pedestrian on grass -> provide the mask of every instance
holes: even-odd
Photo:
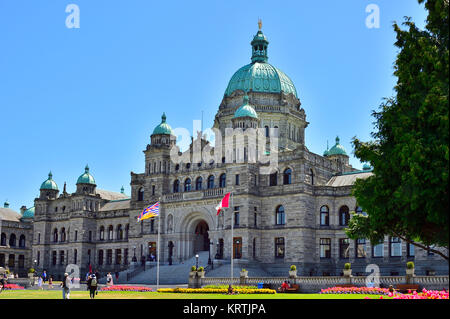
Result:
[[[62,290],[63,294],[63,299],[69,299],[70,297],[70,287],[71,281],[69,276],[67,272],[66,274],[65,272],[63,280],[61,283]]]
[[[51,275],[49,278],[48,286],[50,290],[51,289],[53,288],[53,279]]]
[[[38,281],[38,288],[39,290],[43,290],[43,280],[42,276],[39,276]]]
[[[88,287],[88,289],[90,292],[90,298],[93,299],[94,299],[96,294],[97,294],[97,279],[95,275],[96,274],[92,274],[89,278],[87,283]]]

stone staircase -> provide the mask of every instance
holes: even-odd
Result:
[[[191,267],[196,265],[196,259],[195,256],[181,263],[171,265],[165,264],[160,264],[159,268],[159,283],[164,285],[171,284],[187,284],[189,279],[189,274]],[[155,265],[138,274],[127,282],[126,279],[126,272],[121,273],[118,281],[119,283],[146,284],[156,284],[157,280],[157,267]],[[198,252],[199,258],[199,267],[203,266],[204,267],[208,266],[208,259],[209,255],[208,251]]]

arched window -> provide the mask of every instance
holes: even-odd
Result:
[[[16,236],[15,234],[11,234],[10,237],[9,242],[9,246],[11,247],[15,247],[16,245]]]
[[[138,191],[138,201],[143,201],[144,199],[144,189],[142,186]]]
[[[7,238],[5,233],[1,233],[0,246],[6,246],[6,242],[7,242],[6,238]]]
[[[122,240],[123,238],[123,231],[122,226],[120,223],[117,227],[117,239]]]
[[[100,240],[104,240],[104,233],[105,229],[103,225],[102,227],[101,225],[99,233],[100,234],[100,238],[99,238]]]
[[[196,190],[201,190],[202,188],[202,177],[198,177],[196,180]]]
[[[25,248],[25,236],[23,235],[21,235],[19,239],[19,247],[23,248],[24,246]]]
[[[329,210],[328,206],[325,205],[320,208],[320,225],[323,226],[329,226]]]
[[[113,240],[113,227],[111,224],[108,229],[108,240]]]
[[[54,242],[58,242],[58,230],[55,228],[53,232],[53,240]]]
[[[184,183],[184,191],[186,192],[191,191],[191,179],[189,178],[187,178]]]
[[[64,226],[61,230],[61,242],[65,242],[66,240],[66,234]]]
[[[314,173],[312,169],[310,169],[311,184],[312,185],[314,185]]]
[[[346,206],[342,206],[339,210],[340,225],[343,226],[347,226],[349,222],[350,216],[349,212],[349,208]]]
[[[179,180],[175,180],[173,184],[173,193],[178,193],[179,191],[179,184],[180,184]]]
[[[208,177],[207,184],[207,188],[210,189],[214,188],[214,177],[215,176],[211,175]]]
[[[220,175],[219,184],[219,185],[221,188],[226,187],[226,174],[224,173]]]
[[[286,185],[291,184],[291,180],[292,170],[289,168],[285,169],[285,170],[283,174],[283,184]]]
[[[276,208],[276,225],[285,225],[285,211],[283,206],[281,205]]]
[[[269,127],[267,126],[265,126],[265,136],[268,137],[269,137]]]

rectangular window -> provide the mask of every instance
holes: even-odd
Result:
[[[107,252],[107,264],[110,265],[112,264],[112,249],[108,249]]]
[[[40,244],[41,235],[42,234],[38,233],[38,242],[36,243]]]
[[[58,252],[54,251],[52,253],[52,265],[56,265],[57,261],[57,253]]]
[[[115,260],[116,259],[115,261],[116,265],[120,265],[121,263],[122,254],[121,253],[121,249],[116,249],[115,258],[116,256]]]
[[[285,254],[285,246],[284,237],[277,237],[279,238],[275,238],[275,258],[284,258]]]
[[[366,256],[366,240],[364,239],[357,239],[355,243],[356,247],[355,251],[356,253],[356,258],[365,258]]]
[[[152,195],[155,195],[155,185],[152,185]]]
[[[240,219],[239,210],[239,206],[235,206],[234,209],[234,226],[237,227],[240,225]]]
[[[235,177],[235,185],[240,185],[240,177],[239,179],[240,175],[238,174],[236,174]]]
[[[400,257],[402,254],[401,242],[400,238],[396,237],[390,237],[390,256],[393,257]]]
[[[407,248],[407,256],[410,257],[414,257],[415,255],[415,246],[412,244],[408,243]]]
[[[90,243],[92,240],[92,231],[89,231],[89,234],[88,237],[89,235],[88,239]]]
[[[254,217],[254,226],[256,229],[257,225],[257,209],[255,206],[254,210],[255,208]]]
[[[64,263],[64,251],[60,251],[60,265],[63,265]]]
[[[320,241],[320,258],[331,258],[331,239],[329,238],[321,238]]]
[[[37,254],[37,264],[39,267],[40,263],[40,251],[38,251]],[[1,263],[0,265],[1,267]]]
[[[341,238],[339,241],[339,254],[341,259],[348,259],[349,257],[349,239],[347,238]]]
[[[270,174],[269,181],[269,185],[272,186],[276,186],[277,184],[277,174],[276,172],[272,174]]]
[[[373,257],[383,257],[384,255],[384,244],[382,243],[377,244],[373,245]]]
[[[104,260],[103,254],[103,250],[99,250],[98,255],[98,263],[99,265],[103,265],[103,258]]]

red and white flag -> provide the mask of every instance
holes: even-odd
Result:
[[[219,215],[222,208],[228,208],[229,206],[230,193],[227,193],[216,208],[217,210],[217,215]]]

